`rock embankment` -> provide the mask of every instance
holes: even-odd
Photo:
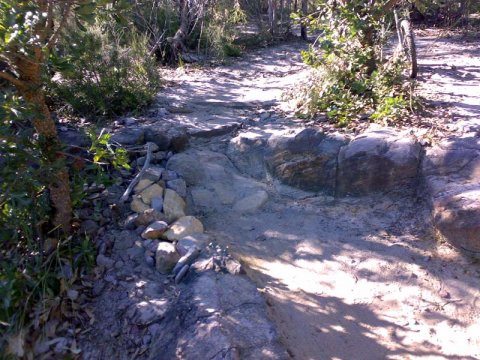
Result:
[[[302,128],[295,130],[287,130],[273,135],[255,132],[243,132],[229,142],[227,154],[238,169],[251,169],[246,173],[260,180],[265,180],[270,176],[287,185],[307,191],[338,197],[367,195],[378,193],[398,192],[421,195],[422,183],[426,184],[427,191],[426,195],[432,204],[434,223],[441,236],[453,245],[474,255],[480,253],[480,144],[477,137],[442,141],[439,145],[427,149],[426,154],[415,137],[408,132],[387,128],[373,127],[362,134],[352,138],[336,133],[327,133],[311,128]]]

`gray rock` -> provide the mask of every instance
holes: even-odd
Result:
[[[139,128],[123,128],[119,130],[119,131],[112,135],[111,140],[119,143],[122,145],[141,145],[145,143],[145,133],[143,129]]]
[[[153,199],[152,197],[151,205],[153,209],[159,212],[161,212],[163,209],[163,197],[154,197]]]
[[[148,142],[152,142],[156,144],[160,150],[167,150],[170,146],[171,138],[169,137],[167,132],[160,128],[147,128],[145,131],[145,140]]]
[[[167,168],[174,170],[185,180],[189,187],[191,193],[194,206],[200,210],[205,211],[213,211],[218,210],[223,211],[226,205],[233,205],[236,201],[260,190],[266,189],[265,185],[254,180],[240,175],[238,171],[227,157],[222,154],[210,151],[188,150],[182,153],[174,155],[167,164]]]
[[[175,192],[174,190],[170,189],[166,189],[165,194],[163,208],[166,218],[169,223],[178,219],[185,216],[186,208],[186,204],[182,197]]]
[[[141,263],[144,256],[144,251],[142,245],[140,241],[136,241],[133,246],[126,251],[126,254],[130,260],[134,261],[137,265]]]
[[[137,194],[141,192],[150,186],[155,182],[149,179],[143,178],[138,183],[134,188],[134,193]]]
[[[259,114],[259,117],[261,121],[264,121],[271,117],[271,114],[268,112],[263,112]]]
[[[148,254],[145,254],[145,261],[148,266],[154,267],[155,265],[155,261],[153,257]]]
[[[138,120],[132,117],[128,117],[123,119],[123,123],[127,126],[133,126],[137,124]]]
[[[184,237],[178,240],[175,246],[178,253],[182,256],[186,255],[191,248],[196,247],[202,249],[210,242],[210,238],[208,235],[201,233],[197,233]]]
[[[169,336],[155,337],[150,354],[150,359],[156,359],[160,353],[167,359],[174,358],[179,354],[186,359],[276,359],[280,360],[290,358],[280,344],[278,334],[266,315],[266,307],[264,301],[253,284],[242,276],[233,276],[229,274],[218,274],[211,271],[203,274],[192,281],[187,289],[181,293],[179,303],[185,303],[188,310],[184,316],[166,314],[156,332],[164,334],[172,334]]]
[[[90,146],[91,142],[88,136],[84,133],[75,129],[67,129],[67,131],[62,131],[58,133],[58,135],[63,144],[65,144],[68,146],[73,146],[77,148],[76,150],[78,151],[78,148],[85,148],[89,146]]]
[[[480,257],[480,141],[476,138],[465,138],[467,139],[445,140],[438,145],[428,150],[423,161],[422,171],[425,178],[426,187],[431,200],[434,224],[441,235],[450,243],[456,247],[473,256]]]
[[[153,209],[148,209],[138,214],[139,215],[135,218],[134,223],[137,226],[146,226],[151,223],[155,221],[165,221],[166,219],[164,214],[152,208]]]
[[[166,109],[169,113],[176,114],[189,114],[193,112],[193,109],[192,109],[186,105],[179,105],[175,106],[173,105],[168,105]]]
[[[308,191],[322,191],[328,194],[333,194],[335,190],[335,184],[337,164],[337,157],[341,147],[345,145],[347,141],[343,135],[337,134],[326,134],[312,128],[307,128],[294,133],[286,132],[273,136],[268,140],[265,158],[269,170],[275,178],[288,185]]]
[[[233,207],[233,210],[240,213],[251,213],[256,211],[264,205],[268,200],[268,196],[267,192],[263,190],[260,190],[252,194],[237,201]]]
[[[142,175],[142,179],[147,179],[153,181],[151,182],[156,182],[160,180],[162,174],[165,170],[164,168],[155,166],[150,166],[152,167],[147,168],[143,176]]]
[[[228,272],[233,275],[238,275],[243,273],[244,271],[241,264],[237,261],[233,259],[227,259],[225,262],[225,267]]]
[[[257,179],[264,179],[266,176],[266,166],[264,156],[265,156],[266,146],[268,136],[262,133],[250,132],[240,134],[231,140],[227,149],[227,155],[230,159],[241,172],[249,175]]]
[[[166,182],[167,189],[168,188],[174,190],[175,192],[181,196],[181,197],[186,198],[187,194],[187,189],[185,180],[181,179],[174,179]]]
[[[167,230],[168,226],[169,225],[165,222],[161,221],[156,221],[152,223],[141,233],[142,238],[147,239],[157,239],[161,237],[163,233]]]
[[[338,196],[352,195],[356,196],[385,191],[396,190],[414,185],[418,181],[421,147],[415,138],[406,133],[402,133],[389,129],[379,129],[377,130],[370,130],[357,137],[349,144],[341,149],[338,160],[337,185],[336,192]]]
[[[180,218],[172,224],[168,230],[163,234],[163,238],[168,239],[166,240],[172,241],[179,240],[187,236],[192,235],[196,233],[203,233],[204,229],[203,224],[196,218],[192,216],[185,216]]]
[[[115,260],[112,259],[101,254],[97,256],[96,261],[98,266],[102,266],[108,269],[113,267],[115,263]]]
[[[183,151],[188,145],[188,137],[186,128],[178,126],[173,126],[167,123],[162,124],[156,124],[149,127],[145,130],[145,140],[154,143],[159,146],[159,150],[167,150],[170,148],[177,152]]]
[[[163,196],[164,188],[158,184],[152,184],[152,185],[146,188],[142,191],[141,191],[139,195],[140,195],[143,202],[148,205],[151,205],[152,199],[157,197],[161,197]]]
[[[166,242],[161,242],[158,246],[156,252],[155,262],[156,268],[160,273],[165,274],[170,273],[177,263],[180,258],[180,256],[177,252],[174,245],[170,243]]]
[[[151,299],[153,300],[144,301],[133,305],[135,308],[135,314],[133,320],[136,325],[145,326],[159,321],[163,319],[165,315],[168,310],[168,301],[159,299]]]
[[[161,163],[162,160],[166,160],[167,156],[167,152],[165,151],[159,151],[152,154],[152,163]]]
[[[162,180],[167,181],[169,181],[174,180],[178,178],[178,174],[174,171],[170,170],[167,170],[163,172],[162,176]]]
[[[146,161],[146,157],[144,156],[137,158],[136,161],[136,166],[140,167],[144,167],[142,166],[144,165]]]
[[[116,235],[114,241],[113,249],[116,251],[120,251],[129,249],[133,246],[135,242],[136,236],[135,232],[125,230],[118,233]]]
[[[125,221],[124,220],[123,226],[125,229],[126,230],[135,230],[135,228],[139,225],[135,224],[135,223],[138,217],[138,214],[134,213],[136,214],[129,215]]]
[[[86,220],[82,222],[80,227],[78,231],[79,231],[79,233],[84,235],[93,236],[98,232],[99,228],[99,226],[95,221],[91,220]]]
[[[134,195],[130,204],[130,206],[131,210],[137,213],[142,213],[149,209],[150,207],[142,201],[142,198],[138,195]]]

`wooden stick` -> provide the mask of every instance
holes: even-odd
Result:
[[[146,171],[149,166],[151,160],[152,154],[152,143],[150,142],[148,143],[147,144],[147,151],[146,160],[141,170],[135,177],[131,182],[120,199],[119,201],[120,203],[124,203],[128,198],[133,189],[137,184]]]

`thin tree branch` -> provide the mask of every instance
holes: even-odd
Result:
[[[124,203],[128,198],[130,194],[133,189],[137,184],[146,171],[150,164],[152,153],[152,144],[150,141],[147,145],[147,151],[146,160],[141,170],[135,177],[129,185],[128,187],[120,199],[120,203]]]
[[[0,78],[7,80],[20,90],[22,90],[26,87],[26,83],[23,81],[17,78],[11,74],[7,72],[3,71],[0,71]]]
[[[47,44],[47,48],[50,49],[55,45],[55,43],[63,28],[66,24],[70,14],[72,6],[72,0],[67,0],[64,6],[62,13],[62,18],[59,25],[51,37]]]

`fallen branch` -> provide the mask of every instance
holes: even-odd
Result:
[[[147,151],[146,160],[141,170],[135,177],[131,182],[120,199],[119,201],[120,203],[124,203],[128,198],[133,189],[137,184],[146,171],[149,166],[151,160],[152,154],[152,143],[150,142],[148,143],[147,144]]]

